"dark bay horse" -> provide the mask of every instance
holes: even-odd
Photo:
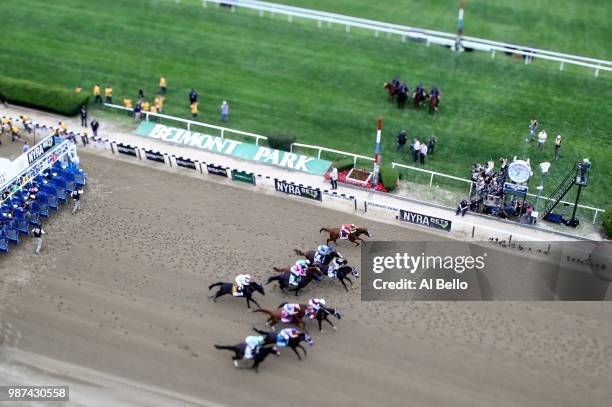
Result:
[[[353,233],[348,236],[348,240],[355,244],[357,246],[359,246],[359,242],[366,242],[360,238],[360,235],[364,234],[369,237],[373,236],[368,230],[367,228],[357,228],[355,233]],[[320,233],[324,231],[329,233],[329,237],[326,241],[328,245],[331,240],[337,245],[337,241],[340,237],[340,228],[329,228],[323,227],[320,229]]]
[[[332,308],[321,305],[314,318],[318,323],[319,332],[323,332],[322,326],[322,322],[325,321],[330,324],[333,329],[337,331],[337,328],[331,321],[328,317],[333,316],[340,320],[342,316],[339,310],[335,308]],[[300,304],[300,308],[305,310],[310,306],[307,304]],[[281,309],[287,303],[281,303],[278,308]]]
[[[433,115],[437,109],[437,108],[439,101],[439,97],[434,95],[431,95],[429,99],[428,106],[429,110],[428,110],[430,115],[431,114]]]
[[[220,297],[224,295],[231,294],[234,298],[245,298],[247,302],[247,306],[250,310],[250,302],[253,302],[259,309],[260,306],[255,299],[252,298],[252,296],[255,292],[259,292],[261,295],[265,295],[264,287],[257,283],[252,282],[247,286],[243,288],[242,296],[235,296],[233,295],[234,289],[234,284],[232,283],[217,282],[208,286],[209,290],[217,286],[221,287],[214,295],[209,297],[213,299],[214,303]]]
[[[302,358],[297,350],[299,347],[304,353],[304,357],[308,356],[307,355],[307,351],[301,344],[303,341],[307,343],[311,346],[315,343],[308,334],[304,333],[300,333],[294,338],[290,338],[286,347],[291,348],[297,356],[300,361]],[[259,334],[264,336],[265,340],[264,344],[268,345],[269,344],[277,344],[278,334],[277,332],[269,332],[260,330],[256,328],[252,329]]]
[[[315,264],[315,260],[314,259],[316,254],[316,250],[309,250],[305,252],[301,250],[297,249],[294,249],[295,254],[302,256],[309,260],[311,264]],[[342,256],[335,250],[325,256],[324,263],[323,261],[322,265],[327,266],[334,258],[338,258]]]
[[[295,291],[295,295],[298,296],[299,292],[314,280],[320,281],[320,278],[323,274],[318,266],[310,266],[306,272],[306,276],[301,277],[300,281],[297,286],[290,285],[290,280],[291,276],[290,267],[282,268],[283,269],[274,267],[273,269],[278,272],[282,273],[281,275],[275,276],[270,277],[266,283],[266,285],[271,283],[273,281],[278,281],[280,289],[290,291]]]
[[[423,89],[421,92],[417,91],[413,92],[413,95],[412,93],[414,108],[419,111],[424,102],[429,96],[429,95],[426,90]]]
[[[251,369],[254,369],[258,374],[258,367],[270,354],[274,354],[279,357],[280,353],[275,345],[270,347],[259,347],[258,351],[255,355],[253,359],[254,363]],[[244,359],[245,351],[247,345],[244,342],[233,346],[221,345],[214,345],[215,348],[219,350],[229,350],[234,352],[236,354],[232,358],[235,366],[238,367],[238,361],[242,360]]]

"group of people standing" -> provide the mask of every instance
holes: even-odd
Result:
[[[432,135],[427,142],[423,141],[421,142],[418,138],[414,138],[410,145],[411,155],[414,163],[420,162],[420,164],[425,165],[426,157],[433,155],[437,144],[437,139],[435,135]],[[403,153],[405,145],[407,144],[408,138],[406,130],[401,130],[397,137],[396,152]]]
[[[534,140],[538,141],[537,142],[537,146],[540,151],[544,151],[545,144],[548,138],[548,133],[547,135],[546,129],[542,128],[539,132],[537,132],[539,125],[538,120],[534,117],[530,120],[529,129],[529,134],[526,138],[524,142],[529,143]],[[559,133],[555,138],[554,145],[554,157],[557,161],[560,157],[560,152],[562,141],[562,137]]]

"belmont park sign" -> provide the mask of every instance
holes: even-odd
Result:
[[[322,175],[326,173],[331,165],[330,161],[322,160],[306,156],[233,140],[166,126],[149,122],[142,122],[134,134],[190,147],[193,147],[242,159],[264,163],[313,174]]]

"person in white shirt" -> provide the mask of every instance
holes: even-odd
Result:
[[[332,164],[331,176],[330,181],[331,179],[331,184],[332,188],[330,189],[337,189],[338,173],[338,171],[335,165]]]
[[[34,237],[36,239],[37,245],[36,250],[36,254],[40,254],[39,253],[42,248],[43,241],[42,237],[45,233],[45,232],[40,226],[36,226],[32,231],[31,233]]]
[[[427,155],[428,151],[428,147],[426,143],[422,143],[420,146],[420,150],[419,154],[420,160],[420,162],[423,166],[425,163],[425,158]]]
[[[544,145],[547,138],[547,134],[545,129],[543,129],[538,135],[538,147],[542,152],[544,149]]]
[[[421,144],[418,139],[415,138],[413,142],[412,147],[413,158],[414,162],[417,162],[419,160],[419,156],[420,152]]]

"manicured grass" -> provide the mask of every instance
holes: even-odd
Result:
[[[470,36],[584,56],[603,59],[612,60],[612,27],[611,20],[612,6],[609,0],[519,0],[506,1],[492,0],[465,0],[464,34]],[[275,2],[294,6],[314,9],[387,22],[453,33],[456,31],[460,0],[402,0],[390,1],[355,0],[345,1],[315,0],[275,0]]]
[[[548,190],[563,177],[576,160],[588,157],[593,163],[591,183],[583,193],[583,203],[602,207],[609,203],[612,190],[610,185],[612,126],[610,122],[612,87],[606,74],[597,79],[587,72],[559,72],[554,65],[538,64],[527,66],[504,55],[492,60],[488,54],[470,53],[454,54],[446,49],[401,41],[397,38],[377,38],[365,31],[344,32],[344,27],[318,29],[315,23],[257,16],[243,9],[235,13],[213,7],[203,8],[200,1],[172,1],[66,0],[47,2],[39,0],[3,0],[0,10],[11,15],[0,27],[0,65],[5,75],[71,88],[79,84],[89,91],[95,82],[112,84],[117,103],[127,94],[134,99],[140,86],[152,100],[160,73],[167,76],[169,89],[165,113],[189,118],[187,92],[193,85],[201,94],[200,120],[218,123],[220,101],[227,99],[231,107],[229,127],[260,133],[295,134],[299,142],[322,145],[372,156],[377,116],[384,116],[383,162],[403,161],[394,151],[395,135],[404,127],[411,137],[427,138],[434,132],[440,141],[435,155],[425,168],[467,178],[471,162],[515,156],[530,157],[535,164],[552,158],[554,136],[560,132],[565,138],[560,162],[554,162],[546,183]],[[421,80],[428,86],[436,82],[444,93],[440,111],[435,117],[408,109],[401,112],[388,103],[381,84],[399,72],[412,89]],[[523,143],[531,115],[536,115],[550,136],[545,154]],[[531,186],[535,192],[536,175]]]

